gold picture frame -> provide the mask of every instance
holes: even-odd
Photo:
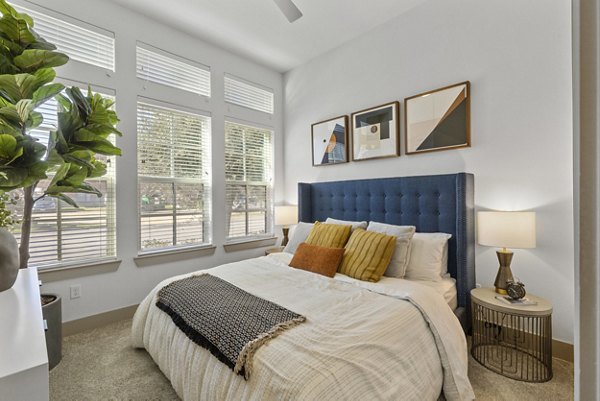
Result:
[[[351,114],[352,133],[352,160],[357,161],[392,157],[396,157],[400,156],[400,137],[399,133],[400,129],[399,118],[400,109],[398,100],[388,103],[355,112]]]
[[[404,107],[405,125],[404,130],[405,144],[405,151],[407,155],[452,149],[471,147],[470,112],[470,102],[471,94],[469,81],[459,83],[433,90],[409,97],[404,99]]]

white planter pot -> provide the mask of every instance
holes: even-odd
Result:
[[[0,228],[0,292],[4,291],[11,288],[16,280],[19,268],[19,255],[17,242],[13,235],[4,228]]]

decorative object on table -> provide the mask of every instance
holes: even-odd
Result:
[[[518,281],[508,281],[507,284],[507,292],[508,296],[512,299],[517,300],[521,299],[525,297],[526,293],[525,287],[523,283],[517,280]]]
[[[122,135],[115,127],[119,120],[113,108],[114,101],[88,91],[86,95],[77,87],[65,88],[62,84],[53,82],[56,75],[54,68],[66,64],[69,59],[67,55],[57,51],[55,46],[42,38],[32,30],[34,22],[28,15],[16,12],[5,0],[0,0],[0,11],[6,26],[18,26],[19,29],[3,31],[3,47],[10,49],[0,66],[0,85],[3,91],[3,112],[0,116],[0,191],[22,190],[23,207],[20,235],[20,268],[28,267],[33,207],[36,202],[46,197],[52,197],[76,207],[76,202],[64,193],[81,193],[102,196],[101,192],[85,180],[106,175],[107,165],[96,158],[97,153],[108,156],[120,155],[121,151],[108,138],[111,134]],[[54,98],[59,105],[57,128],[50,132],[50,139],[45,144],[31,132],[43,122],[43,115],[35,110]]]
[[[536,244],[536,217],[535,212],[515,212],[493,211],[483,211],[478,213],[478,222],[477,226],[478,234],[478,244],[488,246],[500,247],[503,249],[496,251],[500,266],[494,284],[497,293],[507,295],[507,283],[514,280],[510,266],[514,253],[506,248],[535,248]]]
[[[11,209],[17,201],[8,194],[0,192],[0,292],[11,289],[17,278],[19,267],[19,258],[18,245],[16,239],[8,229],[19,222]]]
[[[521,300],[511,302],[504,296],[498,296],[493,288],[476,288],[471,290],[472,316],[472,331],[471,354],[475,360],[488,369],[504,376],[517,380],[531,382],[548,382],[552,377],[552,305],[545,299],[529,294],[526,303]]]
[[[353,151],[352,156],[353,160],[362,160],[398,156],[400,155],[399,140],[399,102],[395,101],[387,104],[352,113],[352,147]]]
[[[406,154],[410,154],[466,147],[470,147],[470,82],[461,83],[419,94],[405,99],[405,138]]]
[[[336,164],[348,162],[348,117],[344,115],[311,125],[312,145],[312,154],[313,166],[319,166]]]
[[[275,206],[275,225],[282,226],[283,238],[280,246],[285,247],[288,242],[289,226],[294,225],[298,223],[298,210],[297,206]]]

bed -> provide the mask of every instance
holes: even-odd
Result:
[[[399,225],[415,225],[420,232],[446,232],[452,235],[448,250],[448,271],[455,281],[455,310],[438,290],[406,280],[385,279],[378,283],[362,282],[339,274],[332,278],[288,267],[291,255],[281,253],[229,264],[168,279],[159,284],[142,302],[134,317],[132,332],[133,345],[147,350],[183,400],[399,400],[436,400],[442,394],[449,400],[474,399],[467,375],[468,355],[463,330],[469,330],[469,290],[474,287],[473,175],[460,173],[447,175],[377,179],[299,184],[299,219],[308,222],[329,218],[375,221]],[[207,273],[222,279],[248,292],[306,316],[306,322],[279,335],[255,352],[252,376],[246,380],[214,357],[210,352],[191,341],[173,322],[168,315],[155,306],[158,292],[168,284],[186,277]]]

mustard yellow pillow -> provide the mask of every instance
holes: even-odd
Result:
[[[323,224],[325,223],[316,222],[313,227],[309,235],[305,241],[306,244],[332,248],[343,248],[350,236],[352,225]]]
[[[348,276],[364,281],[375,282],[379,281],[386,270],[391,260],[396,244],[396,237],[383,234],[362,229],[355,229],[346,245],[341,267],[340,265],[339,272]]]

